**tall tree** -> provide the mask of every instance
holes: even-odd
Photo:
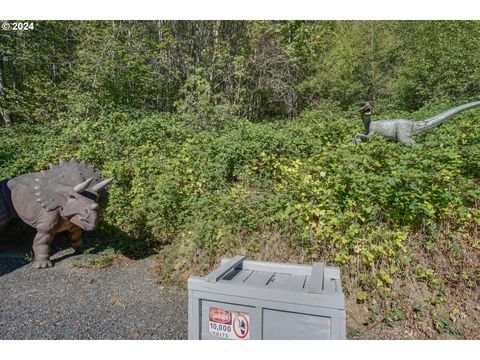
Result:
[[[11,124],[11,119],[7,109],[6,108],[6,96],[4,88],[4,80],[2,72],[2,67],[4,67],[0,65],[0,113],[2,117],[4,122],[7,126]]]

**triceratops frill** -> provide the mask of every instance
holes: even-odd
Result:
[[[0,233],[11,218],[17,217],[38,230],[33,245],[33,249],[35,257],[35,267],[41,268],[51,266],[49,259],[50,245],[57,233],[67,231],[74,248],[79,249],[82,245],[81,235],[83,230],[93,230],[97,223],[99,206],[98,202],[103,190],[112,182],[113,178],[103,180],[101,174],[95,171],[94,167],[73,159],[69,162],[62,161],[57,165],[50,164],[49,169],[36,173],[30,173],[0,182]]]

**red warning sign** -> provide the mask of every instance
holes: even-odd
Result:
[[[249,339],[250,331],[249,314],[244,312],[240,312],[220,309],[215,307],[210,307],[209,312],[209,335],[229,339]]]

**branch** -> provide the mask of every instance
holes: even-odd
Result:
[[[95,72],[93,78],[91,89],[91,94],[93,95],[94,92],[97,75],[105,53],[110,44],[112,39],[114,38],[114,34],[112,34],[112,35],[107,42],[107,43],[104,48],[103,48],[99,59],[97,62]]]

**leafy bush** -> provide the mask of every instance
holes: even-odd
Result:
[[[0,157],[2,178],[29,171],[38,170],[61,158],[75,157],[97,165],[108,176],[115,176],[116,180],[109,190],[110,202],[106,214],[106,221],[119,228],[136,240],[160,245],[171,244],[192,244],[197,251],[204,251],[211,261],[226,253],[234,253],[264,233],[278,233],[291,251],[299,251],[310,259],[323,258],[341,264],[359,261],[366,269],[393,265],[406,250],[405,240],[419,228],[428,228],[446,221],[457,227],[479,222],[478,200],[480,196],[479,178],[480,160],[478,143],[480,127],[472,110],[419,137],[419,145],[411,148],[388,142],[380,137],[360,146],[351,145],[352,134],[360,127],[360,120],[341,117],[325,116],[317,112],[307,112],[294,122],[285,123],[278,121],[260,124],[233,118],[220,130],[197,131],[191,127],[188,119],[169,115],[147,115],[136,112],[114,112],[97,120],[69,120],[61,129],[18,125],[0,130],[2,139]],[[445,104],[435,110],[427,109],[411,116],[425,117],[444,109]]]

